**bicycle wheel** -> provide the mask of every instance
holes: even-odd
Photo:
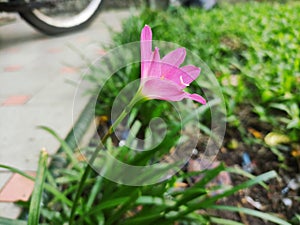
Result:
[[[80,29],[87,26],[95,17],[99,11],[100,5],[101,7],[102,0],[53,0],[54,7],[45,7],[37,9],[33,9],[32,11],[25,11],[19,12],[20,16],[30,24],[37,29],[42,32],[49,35],[56,35]]]

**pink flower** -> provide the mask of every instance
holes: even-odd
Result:
[[[150,27],[146,25],[143,29],[141,35],[141,91],[144,96],[151,99],[158,99],[172,101],[180,101],[185,98],[188,98],[196,101],[202,104],[206,104],[206,100],[201,96],[197,94],[192,94],[188,93],[183,90],[186,87],[200,75],[200,68],[190,65],[184,66],[180,68],[179,67],[183,62],[187,53],[184,48],[179,48],[169,53],[161,59],[160,58],[159,49],[156,47],[154,51],[152,51],[152,32]]]

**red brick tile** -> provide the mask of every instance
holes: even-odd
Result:
[[[98,55],[102,55],[101,56],[106,54],[107,52],[106,51],[102,49],[98,49],[97,52]]]
[[[77,37],[77,40],[76,41],[80,43],[83,43],[89,41],[89,38],[86,36],[81,36]]]
[[[28,201],[32,192],[34,188],[34,182],[16,173],[12,175],[12,176],[5,185],[0,192],[0,202],[15,202],[20,200],[23,201]],[[29,175],[34,176],[35,176],[35,172],[28,172]]]
[[[78,72],[78,69],[74,67],[70,67],[66,66],[65,68],[64,66],[61,70],[61,73],[66,74],[73,74]]]
[[[2,106],[7,106],[20,105],[24,105],[30,98],[30,96],[26,95],[14,95],[16,96],[11,96],[6,99],[2,104]]]
[[[22,66],[20,65],[9,65],[11,66],[7,66],[4,68],[4,72],[14,72],[18,71],[22,69]]]
[[[21,50],[18,48],[13,47],[8,49],[7,48],[6,53],[17,53]]]
[[[47,52],[50,53],[58,53],[62,52],[62,49],[60,48],[51,48],[47,49]]]

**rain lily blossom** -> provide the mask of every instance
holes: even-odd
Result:
[[[206,100],[201,96],[197,94],[192,94],[188,93],[183,90],[186,87],[199,76],[200,70],[201,69],[191,65],[184,66],[180,68],[179,67],[183,62],[187,53],[184,48],[179,48],[169,53],[160,60],[159,48],[155,48],[152,52],[152,32],[150,27],[146,25],[142,30],[141,35],[141,81],[139,90],[109,128],[106,134],[102,137],[100,145],[96,149],[89,160],[89,162],[80,181],[79,187],[76,193],[76,197],[71,212],[71,216],[69,221],[70,225],[74,223],[75,213],[79,198],[84,190],[80,187],[83,187],[92,169],[92,165],[99,153],[99,151],[103,149],[102,146],[112,134],[116,128],[128,114],[135,103],[141,100],[150,99],[158,99],[170,101],[180,101],[185,98],[188,98],[196,101],[202,104],[206,104]]]
[[[206,100],[201,96],[197,94],[191,94],[184,91],[187,86],[199,76],[201,69],[192,65],[187,65],[180,68],[179,67],[184,61],[186,54],[185,48],[179,48],[169,53],[161,59],[160,57],[159,50],[157,47],[152,52],[152,32],[150,27],[146,25],[142,30],[141,35],[141,82],[140,86],[142,95],[149,99],[158,99],[170,101],[180,101],[185,98],[189,98],[202,104],[206,104]]]

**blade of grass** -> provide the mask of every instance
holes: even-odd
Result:
[[[256,177],[250,173],[249,173],[242,169],[237,166],[234,167],[230,167],[226,168],[226,171],[230,173],[233,173],[244,176],[250,179],[254,179]],[[269,189],[267,185],[265,183],[261,182],[259,184],[263,187],[268,190]]]
[[[33,181],[35,181],[35,178],[34,177],[29,175],[22,171],[16,168],[8,166],[1,164],[0,163],[0,168],[6,169],[14,173],[17,173]]]
[[[196,198],[204,195],[207,194],[208,191],[205,189],[203,188],[191,187],[182,192],[183,195],[178,199],[174,208],[179,207],[185,204],[191,200],[196,199]]]
[[[193,186],[198,187],[203,187],[201,188],[205,187],[205,185],[215,178],[219,173],[225,170],[225,167],[223,163],[220,164],[220,165],[212,169],[208,170],[204,173],[204,178],[202,179]]]
[[[237,222],[232,220],[220,218],[214,217],[210,217],[210,221],[215,224],[224,225],[244,225],[243,223]]]
[[[116,207],[126,202],[131,198],[127,197],[121,197],[119,198],[115,198],[104,202],[100,202],[97,206],[94,207],[89,211],[82,217],[77,221],[76,220],[77,224],[82,224],[82,221],[85,219],[83,218],[92,215],[103,215],[103,214],[102,210],[111,208]],[[103,220],[104,220],[104,216],[103,216]]]
[[[72,206],[72,201],[71,201],[54,187],[46,183],[44,184],[45,190],[46,190],[53,194],[56,198],[61,200],[69,206],[69,207]],[[33,181],[35,181],[35,178],[31,176],[16,168],[0,164],[0,168],[3,168],[8,170],[14,173],[17,173]]]
[[[78,162],[74,154],[74,153],[67,143],[66,141],[65,141],[61,138],[59,136],[55,131],[48,127],[44,126],[39,126],[40,129],[42,129],[46,131],[56,138],[59,142],[61,146],[61,147],[66,153],[69,159],[70,159],[72,163],[76,168],[76,166]]]
[[[291,225],[291,224],[277,217],[270,214],[266,213],[251,209],[245,208],[241,208],[229,206],[215,205],[208,207],[210,208],[220,210],[224,210],[228,211],[245,213],[246,214],[260,218],[264,220],[270,221],[277,224],[284,225]]]
[[[96,179],[95,183],[92,188],[89,198],[87,202],[87,208],[90,209],[91,209],[94,202],[97,196],[100,192],[102,185],[103,178],[102,176],[98,176]]]
[[[210,206],[214,203],[219,199],[229,196],[237,192],[242,189],[248,188],[254,185],[264,181],[268,180],[277,176],[277,174],[274,170],[269,172],[265,173],[258,176],[253,179],[247,181],[228,190],[221,194],[214,196],[210,196],[199,203],[188,204],[188,205],[187,209],[169,218],[171,220],[175,221],[179,218],[192,212],[198,209],[208,208]]]
[[[38,167],[35,183],[34,188],[31,199],[30,204],[28,221],[28,225],[38,225],[39,223],[40,212],[41,208],[41,204],[42,196],[44,185],[46,174],[47,164],[48,154],[46,150],[42,150],[40,154],[39,162]]]
[[[3,225],[27,225],[27,222],[25,221],[20,220],[16,220],[5,218],[1,218],[0,216],[0,224]]]
[[[69,207],[71,207],[73,204],[74,203],[70,200],[62,193],[55,188],[47,184],[45,184],[45,190],[49,191],[50,193],[54,195],[57,200],[60,200]]]
[[[139,215],[132,218],[129,218],[125,221],[121,223],[124,225],[128,225],[145,224],[143,225],[150,224],[158,224],[156,223],[151,223],[154,221],[162,217],[164,217],[161,212],[164,210],[162,208],[161,211],[159,207],[151,211],[143,214],[144,215]],[[159,209],[159,213],[158,211]],[[161,222],[160,224],[162,224]]]
[[[269,171],[243,183],[236,186],[228,190],[223,193],[206,199],[199,204],[200,207],[205,207],[205,208],[209,205],[210,205],[219,199],[222,198],[229,196],[235,193],[240,190],[248,188],[252,186],[276,177],[277,175],[278,174],[274,171]]]
[[[92,167],[88,164],[86,167],[79,183],[79,185],[76,192],[75,198],[74,198],[72,206],[69,220],[69,224],[72,225],[74,224],[75,215],[78,204],[78,202],[80,198],[86,184],[85,183],[85,182],[90,175],[92,171]]]
[[[130,199],[130,197],[121,197],[119,198],[111,199],[111,200],[101,203],[97,206],[91,210],[92,211],[88,214],[92,214],[97,212],[97,211],[109,208],[115,207],[121,204],[125,204],[124,203],[129,201]]]
[[[138,198],[141,193],[140,189],[138,188],[134,190],[133,190],[130,195],[128,201],[123,203],[121,207],[119,207],[113,215],[115,216],[108,218],[108,220],[106,222],[107,225],[111,225],[112,224],[122,216],[125,212],[129,210],[131,205],[135,203],[136,199]]]
[[[155,205],[159,206],[161,205],[168,206],[172,206],[176,203],[174,201],[170,200],[166,200],[163,198],[151,196],[141,196],[136,200],[135,204],[140,205]]]
[[[205,215],[200,214],[197,212],[193,212],[179,220],[178,222],[183,221],[183,222],[187,222],[189,224],[196,225],[194,224],[209,225],[209,220],[207,216]],[[162,224],[159,220],[154,222],[156,223],[154,224]]]

